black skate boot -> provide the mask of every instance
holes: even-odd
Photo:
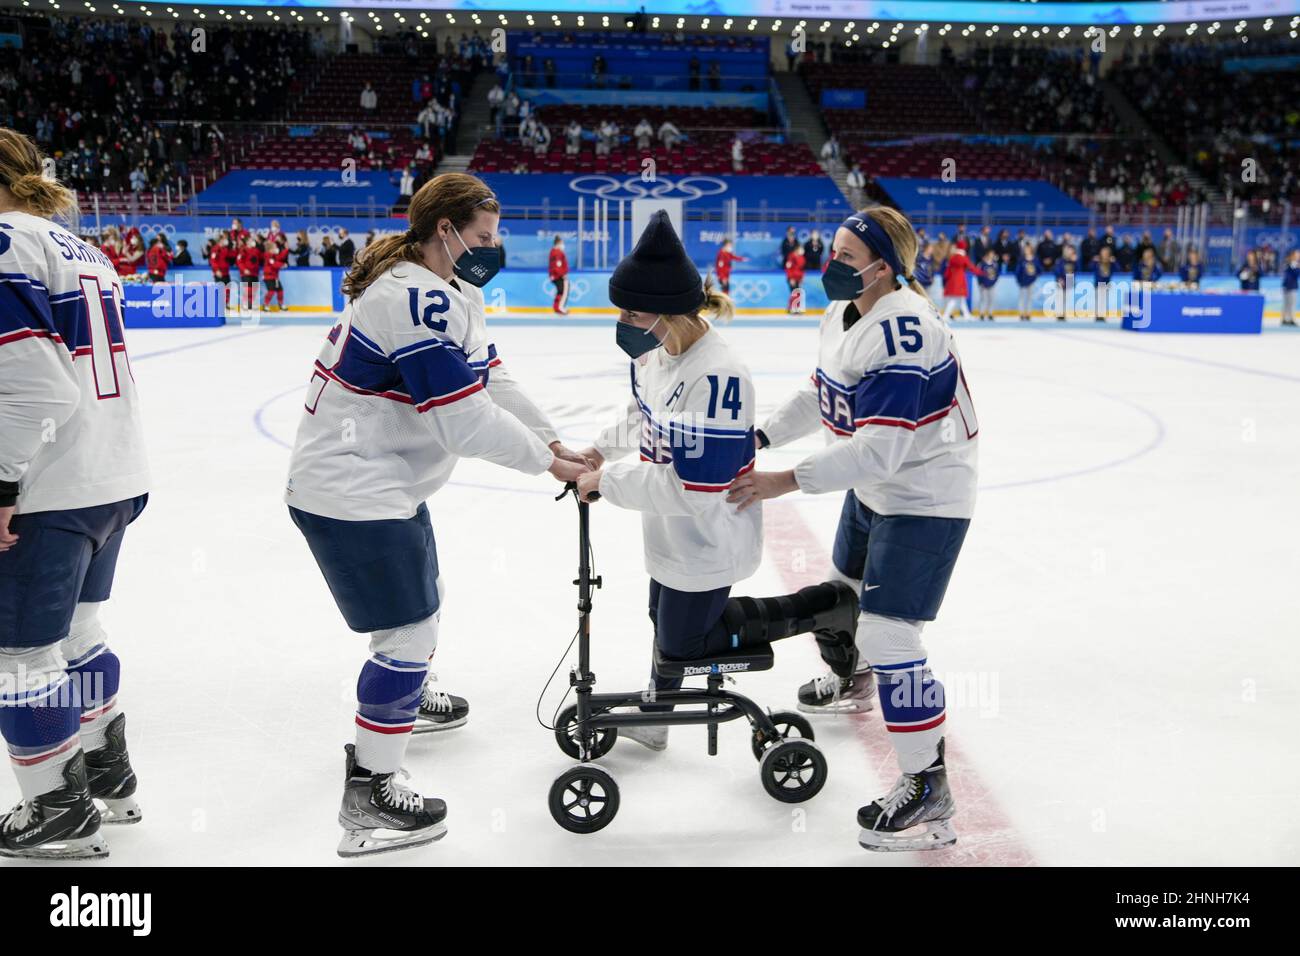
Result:
[[[937,849],[955,844],[957,838],[949,820],[955,812],[955,803],[948,785],[944,760],[944,742],[941,738],[938,747],[938,757],[929,767],[917,774],[903,774],[888,795],[859,810],[857,820],[862,829],[859,836],[859,844],[866,849],[876,851],[901,851]]]
[[[870,668],[845,678],[831,672],[807,682],[798,689],[798,710],[812,714],[847,714],[864,713],[872,710],[876,691],[874,674]]]
[[[125,734],[125,714],[119,714],[109,724],[104,747],[85,753],[88,786],[91,796],[105,806],[100,815],[102,824],[126,825],[138,823],[142,818],[141,810],[133,797],[137,787],[137,779],[129,760]]]
[[[109,857],[108,845],[100,831],[100,815],[91,798],[88,787],[84,752],[79,751],[64,767],[62,787],[21,803],[11,811],[0,817],[0,856],[27,859],[99,859]]]
[[[859,612],[857,592],[849,585],[839,582],[825,582],[801,589],[793,594],[766,598],[739,597],[731,599],[724,610],[723,620],[742,645],[769,642],[812,631],[816,638],[824,660],[841,676],[851,676],[856,663],[855,637]]]
[[[354,745],[345,745],[346,758],[345,789],[338,819],[345,832],[336,851],[346,858],[428,845],[446,835],[446,804],[442,799],[424,797],[397,783],[397,773],[373,773],[357,765]]]
[[[430,674],[423,687],[421,700],[412,734],[419,734],[437,732],[460,727],[467,722],[469,710],[468,702],[463,698],[440,691],[433,686],[437,681],[436,675]]]

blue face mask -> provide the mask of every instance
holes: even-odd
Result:
[[[822,277],[823,287],[828,299],[832,301],[851,301],[860,296],[878,280],[879,276],[864,285],[859,277],[875,263],[870,264],[861,271],[855,271],[841,260],[832,259]]]
[[[619,347],[634,360],[647,353],[661,346],[662,342],[653,333],[653,329],[658,325],[659,319],[648,329],[641,329],[629,323],[621,321],[616,322],[616,341]]]
[[[484,246],[472,249],[466,245],[458,232],[454,233],[466,251],[453,262],[453,270],[455,275],[474,286],[480,288],[484,286],[496,275],[500,268],[500,250],[494,246]],[[444,239],[444,248],[449,258],[452,257]]]

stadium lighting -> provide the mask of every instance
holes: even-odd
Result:
[[[701,21],[700,28],[706,30],[709,28],[710,21],[710,17],[706,17]]]

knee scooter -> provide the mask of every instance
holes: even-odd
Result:
[[[722,684],[731,674],[771,669],[774,660],[771,644],[747,646],[698,660],[682,661],[665,658],[656,646],[653,658],[657,674],[668,677],[706,677],[707,689],[687,688],[655,692],[653,704],[704,706],[646,713],[635,708],[650,701],[645,690],[616,693],[595,693],[595,677],[590,664],[590,617],[593,589],[601,588],[601,577],[592,575],[589,505],[578,497],[576,485],[570,482],[556,500],[573,493],[579,509],[579,571],[574,583],[579,590],[578,662],[568,676],[577,701],[560,711],[553,729],[561,751],[581,762],[558,776],[549,790],[549,809],[557,824],[573,833],[594,833],[613,821],[620,804],[619,788],[610,772],[593,762],[612,750],[621,726],[707,725],[708,754],[717,755],[717,724],[744,717],[752,727],[751,746],[765,791],[776,800],[792,804],[809,800],[821,790],[827,778],[827,760],[813,741],[813,726],[800,714],[789,711],[767,712],[745,696],[723,689]]]

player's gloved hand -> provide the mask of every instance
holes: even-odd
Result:
[[[548,470],[557,480],[565,484],[577,480],[581,476],[591,471],[585,462],[579,462],[569,461],[556,456]]]
[[[6,507],[0,507],[0,552],[8,550],[18,541],[18,535],[9,532],[9,523],[15,511],[16,506],[10,506]]]
[[[549,447],[557,458],[586,465],[590,468],[598,468],[601,463],[588,456],[586,452],[577,452],[569,449],[558,440],[550,443]]]
[[[727,502],[739,505],[738,510],[743,510],[762,500],[774,498],[798,490],[798,486],[793,469],[779,472],[765,472],[751,471],[735,480],[728,491]]]
[[[599,499],[590,496],[594,493],[598,493],[603,470],[595,470],[582,475],[577,480],[577,488],[579,499],[587,503]]]

